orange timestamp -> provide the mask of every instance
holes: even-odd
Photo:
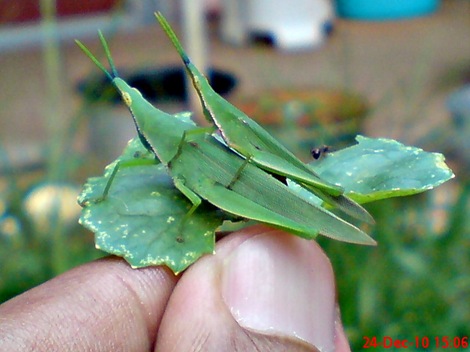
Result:
[[[363,349],[379,348],[392,349],[390,348],[399,349],[431,348],[454,349],[463,349],[469,347],[468,336],[458,336],[454,337],[444,336],[436,336],[432,337],[424,336],[422,337],[416,336],[410,339],[402,339],[385,336],[381,338],[375,337],[363,336]]]

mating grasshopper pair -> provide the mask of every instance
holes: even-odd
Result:
[[[83,44],[77,41],[78,45],[115,85],[132,114],[141,142],[166,168],[176,188],[191,201],[192,206],[186,215],[188,219],[203,201],[207,201],[222,210],[235,216],[254,220],[287,230],[305,238],[312,239],[319,234],[342,241],[363,244],[372,245],[376,242],[363,231],[324,208],[295,193],[285,184],[272,175],[277,175],[291,179],[330,205],[360,220],[373,222],[371,216],[359,205],[344,195],[342,188],[322,180],[313,170],[298,159],[260,126],[216,93],[205,78],[189,60],[171,27],[161,14],[156,14],[158,20],[178,51],[199,95],[205,116],[217,127],[209,129],[200,127],[159,110],[144,99],[140,92],[118,77],[106,40],[100,32],[100,39],[111,68],[111,74]],[[224,142],[211,134],[216,130],[221,134]],[[105,197],[112,182],[112,176],[104,192]]]

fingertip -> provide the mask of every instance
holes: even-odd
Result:
[[[177,280],[168,270],[162,267],[152,267],[141,269],[133,269],[121,259],[112,257],[95,261],[73,269],[7,302],[0,307],[1,322],[0,327],[0,336],[6,336],[7,340],[24,347],[39,346],[60,350],[66,349],[113,350],[113,346],[120,346],[128,350],[145,350],[153,346],[158,328],[167,302]],[[81,332],[77,336],[77,328]]]
[[[339,306],[338,305],[336,310],[335,329],[335,351],[338,352],[351,352],[351,350],[350,345],[343,327],[340,314]]]
[[[328,259],[316,242],[303,239],[281,231],[275,231],[257,235],[239,245],[225,261],[222,291],[224,299],[232,314],[239,324],[247,329],[258,331],[262,333],[301,339],[323,350],[332,350],[334,345],[335,327],[335,290],[333,270]]]

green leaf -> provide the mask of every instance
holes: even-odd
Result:
[[[343,187],[348,196],[360,203],[364,203],[387,198],[416,194],[433,188],[454,177],[453,171],[446,166],[443,154],[426,152],[419,148],[406,146],[394,140],[381,138],[375,139],[357,135],[358,144],[327,155],[323,159],[310,163],[322,178]]]
[[[166,265],[176,273],[181,272],[203,255],[214,251],[215,239],[215,229],[223,222],[222,213],[204,202],[189,218],[183,219],[192,204],[175,188],[163,165],[153,163],[154,156],[146,150],[137,138],[131,141],[121,156],[107,168],[103,177],[95,177],[88,180],[79,198],[79,203],[84,206],[80,220],[81,224],[95,233],[96,247],[106,252],[123,257],[135,268],[154,265]],[[109,178],[118,160],[122,164],[113,181],[106,198],[102,201],[96,202],[101,196]]]

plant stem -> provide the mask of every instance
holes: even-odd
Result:
[[[51,180],[57,180],[64,177],[62,167],[64,139],[65,120],[64,95],[61,88],[61,73],[63,72],[60,57],[60,49],[57,34],[56,11],[56,0],[41,0],[40,5],[42,20],[42,29],[45,37],[43,52],[43,58],[46,81],[45,87],[46,91],[45,108],[45,118],[49,144],[47,147],[47,177]]]
[[[204,2],[200,0],[185,0],[181,2],[182,20],[184,39],[188,54],[191,58],[192,62],[202,70],[200,71],[209,78],[208,74],[207,43],[207,32],[204,14]],[[203,124],[207,123],[202,116],[202,109],[200,105],[198,96],[195,92],[192,86],[191,79],[186,79],[186,88],[189,105],[190,110],[194,112],[197,122]]]

